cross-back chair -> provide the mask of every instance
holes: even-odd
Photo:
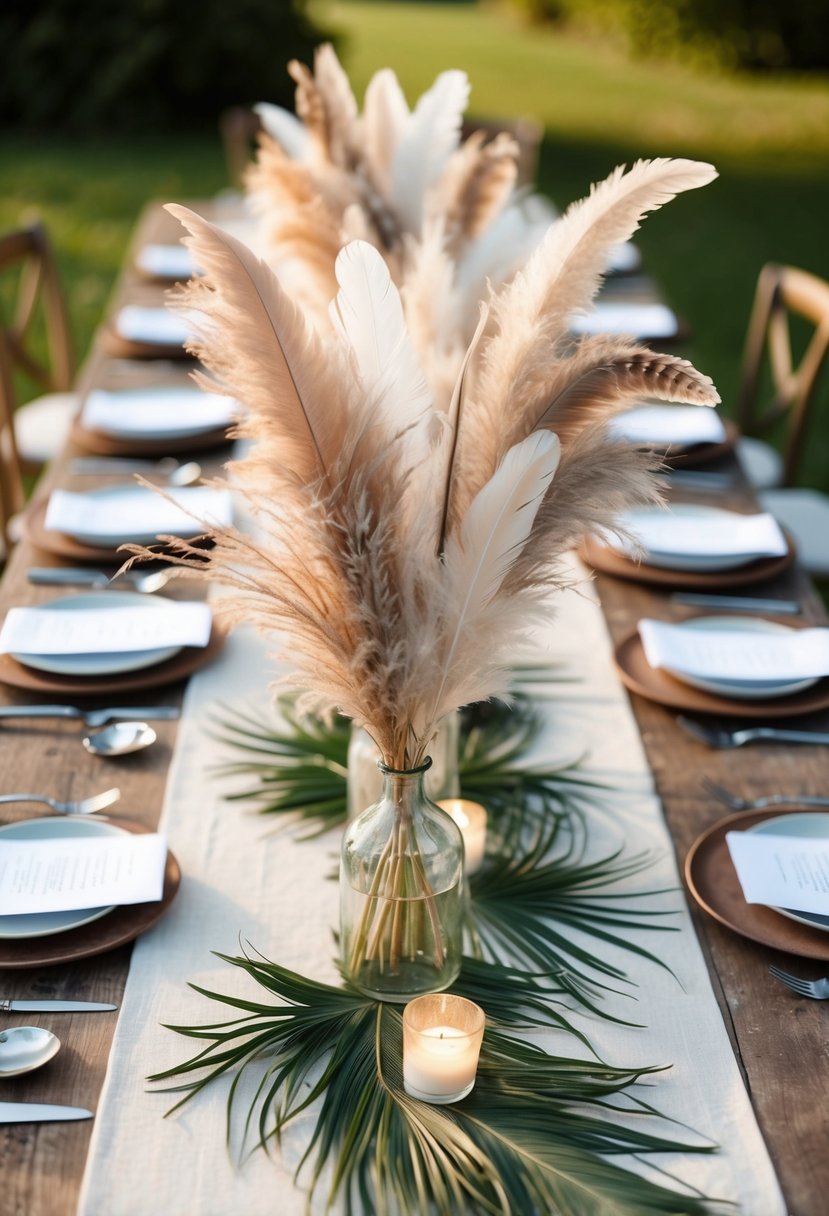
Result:
[[[0,350],[4,371],[0,389],[4,416],[12,416],[19,462],[25,468],[34,470],[56,455],[65,442],[78,402],[71,390],[75,369],[75,360],[66,305],[51,244],[44,226],[38,222],[0,236],[0,329],[4,338]]]
[[[54,256],[44,225],[36,222],[0,236],[0,531],[4,554],[14,538],[12,524],[25,503],[23,473],[34,471],[57,453],[63,445],[78,404],[77,396],[70,392],[75,366],[68,316]]]
[[[746,473],[759,492],[762,507],[774,514],[795,539],[801,564],[815,576],[829,579],[829,496],[816,489],[795,486],[822,370],[829,354],[829,283],[815,275],[795,267],[767,264],[760,272],[747,334],[739,403],[740,428],[749,437],[741,439],[738,452]],[[756,437],[781,424],[786,428],[782,454]],[[793,351],[791,327],[794,320],[809,331],[796,356]],[[763,395],[767,366],[771,383],[771,398]]]
[[[829,282],[801,269],[770,263],[763,267],[758,280],[746,341],[738,407],[741,433],[756,440],[785,420],[785,440],[781,457],[767,444],[748,442],[740,453],[750,480],[761,490],[777,485],[791,486],[796,482],[811,409],[821,371],[829,350]],[[793,353],[791,327],[793,318],[799,318],[811,328],[805,348],[797,359]],[[771,381],[771,398],[763,397],[764,373],[767,365]]]

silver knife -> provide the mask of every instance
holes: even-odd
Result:
[[[45,568],[33,567],[27,571],[27,580],[34,585],[79,585],[100,588],[109,587],[111,583],[111,576],[104,571],[84,568],[49,567]]]
[[[0,1013],[35,1012],[78,1012],[113,1011],[117,1009],[116,1005],[104,1003],[70,1000],[48,999],[7,999],[0,999]]]
[[[689,606],[712,607],[724,610],[791,615],[797,615],[803,612],[801,605],[795,601],[772,598],[761,598],[695,593],[676,592],[671,595],[672,601]]]
[[[0,1124],[81,1120],[93,1118],[95,1113],[83,1108],[54,1104],[18,1102],[0,1102]]]
[[[161,720],[177,720],[180,716],[180,707],[164,706],[149,707],[145,706],[113,707],[90,710],[83,710],[75,706],[61,705],[28,705],[20,706],[0,706],[0,719],[27,718],[49,718],[54,717],[82,720],[87,727],[101,726],[112,720],[132,721]]]

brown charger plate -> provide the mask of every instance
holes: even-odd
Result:
[[[181,345],[170,343],[143,342],[125,338],[119,334],[112,322],[108,322],[101,329],[101,347],[108,356],[119,358],[151,359],[193,360],[193,356]]]
[[[0,683],[38,693],[78,696],[119,695],[159,687],[179,681],[206,666],[220,653],[226,638],[226,629],[214,621],[207,647],[185,647],[180,653],[164,662],[134,671],[87,677],[44,672],[26,667],[8,654],[0,654]]]
[[[79,417],[74,421],[70,434],[72,444],[85,451],[98,455],[136,457],[156,457],[209,450],[231,443],[225,426],[185,438],[175,439],[163,439],[137,438],[123,439],[109,435],[104,432],[83,427]]]
[[[676,589],[710,591],[748,585],[775,577],[786,569],[794,560],[795,550],[791,537],[787,535],[788,551],[785,555],[758,559],[745,566],[713,572],[670,570],[630,559],[592,537],[585,538],[578,555],[595,570],[628,580]]]
[[[807,809],[793,805],[786,807],[779,807],[751,812],[739,812],[720,821],[701,835],[693,844],[687,855],[684,870],[686,883],[691,895],[703,910],[726,927],[743,936],[770,947],[808,958],[829,960],[829,934],[788,918],[763,905],[748,904],[745,899],[725,841],[726,831],[747,829],[764,820],[791,813],[804,814]]]
[[[743,700],[721,696],[687,685],[659,669],[652,668],[646,660],[640,636],[636,632],[619,642],[614,651],[614,661],[622,682],[629,690],[650,700],[668,707],[693,712],[760,720],[786,718],[829,708],[829,677],[821,679],[817,684],[792,695],[764,700]]]
[[[672,467],[683,466],[694,466],[717,462],[732,454],[739,436],[739,430],[731,420],[723,419],[725,437],[722,441],[697,444],[682,447],[676,446],[668,448],[664,457],[666,463]]]
[[[174,855],[168,849],[161,901],[116,907],[111,913],[91,923],[44,938],[0,939],[0,968],[24,969],[74,961],[103,953],[132,941],[162,918],[170,907],[179,889],[181,878],[180,866]],[[143,834],[153,830],[137,822],[112,816],[107,818],[113,825],[132,833]]]
[[[48,503],[48,498],[32,506],[23,517],[23,526],[26,539],[37,548],[53,555],[73,562],[94,563],[100,565],[115,564],[119,566],[129,558],[129,554],[114,548],[101,547],[89,545],[67,534],[43,527]],[[213,545],[207,536],[186,538],[191,544],[208,549]],[[167,548],[164,542],[153,542],[152,546],[162,557]]]

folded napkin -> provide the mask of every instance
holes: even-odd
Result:
[[[125,835],[85,839],[57,837],[36,840],[14,839],[0,841],[0,915],[27,915],[157,901],[162,898],[167,849],[165,836],[157,834]]]
[[[153,277],[180,280],[187,280],[196,273],[191,253],[184,245],[178,244],[169,245],[151,244],[141,248],[136,257],[136,266],[144,273]]]
[[[639,632],[647,661],[652,668],[662,668],[695,677],[713,680],[760,682],[797,680],[829,675],[829,628],[767,632],[741,631],[737,629],[695,629],[644,618],[639,623]]]
[[[598,301],[589,314],[573,316],[570,321],[570,331],[577,335],[617,334],[643,338],[667,338],[675,336],[678,330],[677,316],[664,304],[623,303]]]
[[[194,487],[166,490],[163,496],[150,488],[138,485],[128,485],[81,493],[58,489],[52,492],[48,503],[44,524],[45,530],[58,531],[89,543],[107,546],[126,543],[132,538],[138,543],[147,543],[143,538],[154,540],[157,535],[193,536],[202,529],[202,521],[226,526],[232,522],[232,501],[229,491],[204,487]]]
[[[785,555],[788,551],[787,541],[774,517],[768,513],[744,514],[723,510],[700,509],[698,514],[690,507],[680,514],[658,508],[640,508],[620,514],[619,522],[635,536],[648,555],[663,556],[759,558]],[[614,539],[612,544],[622,552],[633,553],[634,545]]]
[[[151,307],[128,305],[119,310],[115,318],[115,328],[120,337],[130,341],[173,346],[183,346],[191,336],[191,330],[184,318],[163,307]]]
[[[67,609],[68,601],[60,601],[61,611],[52,606],[11,608],[8,612],[0,630],[0,652],[27,655],[115,654],[187,646],[205,647],[209,640],[212,623],[211,609],[206,603],[156,600],[137,605],[109,603],[104,593],[95,607]]]
[[[155,436],[162,438],[171,433],[210,431],[230,425],[239,413],[239,405],[232,397],[205,392],[195,388],[141,388],[132,390],[116,391],[96,390],[89,394],[83,408],[81,422],[84,427],[122,438]]]
[[[611,433],[622,440],[634,443],[687,446],[706,443],[722,443],[727,436],[722,419],[714,409],[696,406],[668,406],[646,405],[629,410],[616,416],[611,423]]]

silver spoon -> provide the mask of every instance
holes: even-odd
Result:
[[[55,1056],[61,1047],[60,1040],[51,1032],[43,1028],[31,1026],[22,1026],[8,1029],[0,1033],[0,1079],[18,1076],[38,1068],[45,1064]]]
[[[123,755],[142,750],[152,745],[158,739],[155,730],[145,722],[137,721],[113,722],[102,729],[84,736],[82,742],[87,751],[94,755],[108,757]]]

